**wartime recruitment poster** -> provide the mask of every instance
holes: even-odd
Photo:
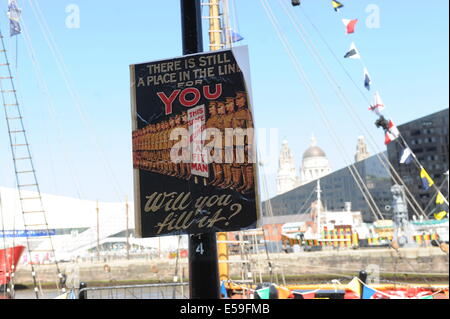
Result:
[[[132,132],[135,199],[136,234],[145,237],[232,231],[255,228],[259,216],[256,157],[247,46],[232,49],[191,55],[160,61],[131,65]]]

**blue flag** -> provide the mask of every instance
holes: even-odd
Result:
[[[404,149],[401,156],[400,161],[401,164],[405,164],[407,165],[411,163],[413,159],[413,157],[411,149],[407,147],[407,148]]]
[[[367,68],[364,68],[364,85],[366,89],[370,91],[371,80]]]
[[[365,285],[364,284],[363,289],[362,299],[370,299],[377,291]]]
[[[231,31],[231,39],[233,43],[238,42],[244,39],[241,35],[233,31]]]
[[[227,291],[225,287],[225,283],[226,282],[222,281],[221,284],[220,292],[222,296],[222,298],[228,298],[228,296]]]
[[[21,10],[18,8],[16,0],[9,0],[8,11],[7,15],[10,21],[10,36],[14,36],[19,34],[21,33],[21,29],[20,22],[19,24],[20,18]]]

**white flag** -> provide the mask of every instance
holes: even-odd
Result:
[[[374,95],[374,104],[371,106],[370,106],[369,110],[373,111],[378,115],[380,115],[380,112],[384,110],[385,107],[383,102],[378,91]]]

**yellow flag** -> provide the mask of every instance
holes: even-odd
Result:
[[[68,299],[68,293],[66,293],[68,292],[64,293],[54,298],[55,299]]]
[[[440,191],[439,191],[437,196],[436,199],[436,204],[441,205],[439,204],[444,204],[445,200],[444,197]]]
[[[435,213],[434,215],[436,220],[442,220],[447,214],[447,212],[446,211],[442,211],[438,213]]]
[[[434,185],[434,181],[432,179],[428,174],[424,168],[422,167],[420,172],[420,176],[422,181],[422,185],[425,190],[426,190],[433,185]]]
[[[278,294],[278,299],[289,299],[287,298],[291,295],[291,291],[288,288],[277,286]]]
[[[349,283],[346,287],[356,293],[360,298],[361,294],[361,284],[358,278],[356,277],[354,277]]]
[[[343,7],[343,3],[342,5],[340,2],[333,0],[332,1],[332,5],[335,11],[338,11],[338,9]]]

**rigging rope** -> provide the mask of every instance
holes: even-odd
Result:
[[[45,80],[39,63],[36,57],[36,53],[24,19],[22,19],[23,32],[26,43],[26,48],[33,65],[38,84],[45,96],[47,100],[46,105],[50,115],[50,117],[53,121],[56,127],[58,141],[60,145],[63,152],[64,159],[69,169],[71,178],[73,180],[77,196],[81,200],[83,197],[79,182],[74,171],[73,164],[68,155],[67,150],[63,141],[63,131],[59,123],[56,111],[55,104],[52,98],[47,84]]]
[[[338,89],[337,93],[341,93],[340,97],[344,104],[349,106],[352,111],[354,108],[343,93],[340,86],[336,82],[327,68],[311,41],[309,41],[310,47],[308,46],[304,34],[307,32],[300,26],[303,31],[303,33],[299,30],[289,11],[286,7],[283,2],[279,0],[280,4],[282,5],[285,12],[289,17],[296,28],[297,32],[301,35],[303,41],[308,48],[313,54],[316,60],[321,67],[323,72],[327,75],[328,80]],[[387,158],[385,162],[388,162],[394,172],[412,198],[415,202],[417,204],[414,197],[410,194],[409,190],[401,177],[397,173]],[[346,74],[351,78],[352,82],[356,85],[355,81],[351,77],[350,75],[345,69],[341,63],[339,63],[344,69]],[[419,204],[418,206],[422,213],[427,219],[427,216],[423,210],[421,210],[421,206]],[[415,270],[413,266],[406,260],[404,260],[408,265],[410,267]],[[401,259],[403,259],[398,250],[395,250]],[[406,146],[407,144],[406,142],[401,135],[400,136],[402,140]],[[418,163],[421,169],[422,167],[418,161],[414,154],[414,158]],[[409,202],[411,206],[415,211],[417,215],[417,213],[413,205]],[[332,51],[330,46],[326,43],[327,47]],[[390,174],[393,179],[395,180],[394,175]],[[372,138],[371,134],[369,132],[369,137]],[[380,160],[384,166],[384,161]],[[323,36],[322,39],[326,42]],[[337,56],[332,52],[335,57]],[[386,170],[390,173],[389,169]],[[312,46],[313,50],[310,50]],[[365,67],[364,63],[362,62],[364,67]],[[437,188],[435,184],[433,186]],[[424,280],[429,283],[426,279]]]
[[[291,21],[294,25],[296,30],[300,35],[305,45],[314,57],[329,81],[335,88],[336,93],[346,107],[353,119],[366,133],[369,137],[372,144],[378,151],[376,155],[383,166],[394,181],[397,179],[404,187],[407,192],[420,210],[420,213],[425,216],[425,214],[412,195],[407,186],[391,164],[385,153],[380,151],[377,144],[374,142],[372,134],[368,131],[355,111],[355,108],[346,96],[319,54],[316,48],[309,38],[308,34],[299,21],[287,9],[285,4],[283,8],[285,12],[289,17]],[[365,99],[369,103],[365,96],[340,61],[336,56],[329,45],[321,34],[319,33],[322,40],[326,45],[352,82],[358,89]],[[408,197],[406,199],[418,217],[419,215],[417,210]],[[320,32],[314,24],[308,19],[310,22],[317,31]],[[390,170],[386,165],[386,162],[390,166]],[[284,4],[280,1],[282,5]]]
[[[116,194],[121,201],[123,193],[109,162],[103,148],[100,144],[94,129],[90,123],[84,109],[82,101],[71,80],[67,66],[64,61],[63,57],[54,39],[43,14],[40,8],[39,3],[29,0],[30,5],[49,48],[52,53],[65,84],[70,94],[82,121],[90,133],[91,140],[99,154],[105,165],[107,172],[111,178],[113,187]]]
[[[311,84],[307,75],[294,52],[289,42],[280,29],[278,21],[274,15],[270,6],[266,0],[260,0],[261,4],[262,4],[267,15],[291,60],[298,75],[311,97],[322,118],[322,119],[332,138],[337,146],[339,151],[348,165],[347,155],[344,149],[336,135],[329,121],[323,106],[316,92]],[[375,204],[375,210],[368,198],[368,195],[363,191],[364,183],[359,173],[353,164],[349,164],[348,167],[350,172],[367,203],[370,210],[376,219],[385,219]]]
[[[372,135],[366,128],[363,124],[362,126],[366,133],[369,137],[373,147],[375,147],[378,151],[377,157],[381,156],[385,159],[380,161],[394,180],[400,182],[404,187],[410,198],[407,197],[407,202],[408,200],[410,205],[418,217],[420,212],[423,216],[427,216],[421,206],[415,199],[411,192],[404,181],[395,169],[384,152],[380,152],[379,148]],[[363,91],[350,74],[335,53],[325,38],[317,27],[308,16],[303,8],[301,12],[316,31],[322,41],[326,46],[334,58],[338,63],[344,72],[351,81],[368,105],[372,104],[368,98],[367,98]],[[354,115],[357,119],[357,122],[363,123],[356,114]],[[349,106],[352,111],[355,109],[350,103]],[[385,162],[389,164],[390,169],[386,168]],[[301,25],[301,23],[299,23],[304,32],[304,33],[308,34]],[[406,146],[407,144],[401,135],[400,136]],[[366,66],[360,57],[364,67]],[[337,85],[337,86],[342,93],[341,88]],[[414,159],[418,162],[416,157],[414,155]],[[411,203],[411,199],[415,203],[413,204]],[[348,101],[347,97],[344,99]],[[418,214],[416,207],[419,211]],[[395,178],[392,176],[395,175]],[[421,166],[419,162],[420,168]]]
[[[283,7],[284,11],[294,25],[295,29],[300,36],[303,42],[313,56],[330,83],[334,88],[337,95],[341,100],[341,101],[347,108],[347,110],[350,114],[355,122],[358,124],[362,124],[361,120],[354,111],[354,107],[349,100],[342,90],[341,86],[337,82],[328,68],[314,45],[311,41],[306,31],[303,27],[301,23],[292,15],[290,9],[289,11],[281,0],[280,2]],[[386,157],[384,161],[379,157],[380,152],[376,155],[385,168],[389,175],[392,177],[390,170],[386,167],[385,162],[389,162]],[[365,126],[361,125],[360,130],[362,126],[363,130],[365,130],[367,135],[372,139],[372,136]],[[374,205],[376,205],[375,201],[371,195],[369,197]],[[370,194],[368,189],[365,190]],[[375,143],[373,144],[377,147]]]

